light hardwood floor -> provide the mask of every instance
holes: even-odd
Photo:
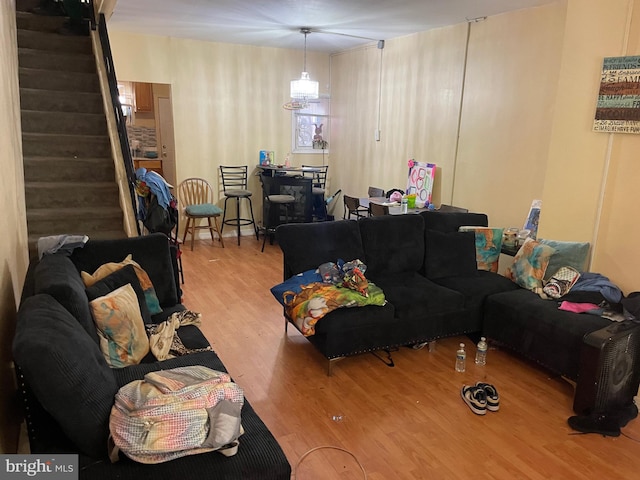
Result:
[[[358,461],[370,480],[412,479],[539,479],[640,479],[640,419],[633,420],[623,431],[625,435],[616,438],[578,434],[567,426],[567,418],[572,415],[572,385],[508,352],[490,348],[486,367],[473,364],[474,347],[466,337],[438,340],[435,351],[402,348],[391,354],[396,367],[391,368],[373,354],[356,355],[335,364],[333,377],[326,376],[326,360],[291,326],[285,335],[282,309],[268,289],[282,280],[282,255],[278,246],[267,243],[264,253],[259,252],[262,240],[244,236],[239,247],[231,241],[224,248],[210,240],[197,240],[194,251],[183,249],[184,280],[184,305],[203,314],[203,331],[237,383],[245,389],[245,395],[277,439],[294,468],[306,452],[323,445],[338,448],[315,450],[301,461],[292,479],[353,480],[365,478]],[[477,417],[460,398],[460,386],[482,380],[494,384],[500,392],[500,411]],[[467,372],[454,372],[455,350],[460,340],[468,344]]]

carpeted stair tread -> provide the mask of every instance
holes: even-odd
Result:
[[[21,112],[22,131],[30,133],[66,134],[85,135],[97,135],[104,134],[107,130],[107,125],[105,115],[101,114],[71,112],[54,112],[23,110]]]
[[[79,158],[67,157],[24,157],[24,173],[25,181],[81,181],[87,178],[91,178],[96,181],[109,182],[115,180],[115,168],[112,159],[108,157],[100,158],[83,157]]]
[[[111,147],[108,135],[75,135],[57,134],[27,133],[23,132],[22,136],[23,140],[23,155],[28,156],[83,157],[81,156],[102,157],[111,156]]]
[[[112,156],[104,105],[91,37],[59,34],[67,18],[60,16],[35,15],[28,10],[40,6],[40,0],[16,0],[16,16],[25,196],[28,237],[30,252],[34,252],[38,238],[51,235],[70,234],[87,235],[96,239],[125,238],[124,219]]]
[[[85,207],[89,206],[93,208],[97,206],[119,205],[119,191],[115,182],[25,182],[25,201],[27,210],[43,208],[67,208],[71,206]]]
[[[19,48],[26,48],[54,52],[58,52],[92,54],[93,48],[90,36],[67,36],[57,33],[43,32],[32,30],[19,29],[17,32],[17,43]]]
[[[21,107],[23,110],[42,111],[72,112],[93,113],[100,113],[104,115],[104,108],[101,93],[95,92],[73,92],[28,88],[20,88]]]
[[[92,53],[80,53],[72,54],[65,52],[54,52],[28,48],[18,48],[19,63],[20,67],[48,70],[88,73],[95,73],[96,69],[95,59]]]
[[[72,91],[79,92],[100,93],[100,86],[97,74],[93,73],[71,72],[47,70],[43,69],[20,67],[19,68],[19,84],[20,88],[26,88],[51,90],[71,92]]]

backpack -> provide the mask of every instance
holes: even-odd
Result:
[[[229,457],[237,452],[238,438],[244,431],[241,425],[241,410],[244,403],[243,390],[231,380],[228,374],[197,365],[147,373],[143,380],[137,380],[124,385],[116,394],[109,421],[110,437],[110,457],[112,462],[117,461],[119,451],[123,452],[126,456],[141,463],[160,463],[184,456],[213,451],[217,451]]]

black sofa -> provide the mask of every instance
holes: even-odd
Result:
[[[163,311],[151,317],[153,322],[161,322],[172,313],[186,308],[180,303],[175,261],[166,238],[162,233],[148,236],[108,241],[90,241],[70,255],[56,253],[31,262],[28,272],[19,309],[13,348],[19,387],[22,396],[31,453],[47,454],[74,453],[79,455],[79,479],[174,480],[178,478],[260,479],[289,480],[291,467],[277,441],[246,400],[242,412],[242,423],[245,432],[240,438],[238,453],[230,458],[216,452],[187,456],[163,464],[147,465],[134,462],[121,454],[118,462],[111,463],[107,455],[108,420],[115,393],[123,385],[142,378],[148,372],[188,365],[203,365],[219,371],[227,370],[199,329],[194,325],[181,326],[177,332],[186,348],[206,350],[158,362],[150,352],[140,364],[115,369],[109,368],[100,350],[80,272],[92,273],[101,265],[108,262],[120,262],[129,254],[149,275]]]
[[[329,361],[329,373],[335,360],[358,353],[426,342],[446,337],[476,332],[482,330],[482,308],[486,297],[493,293],[518,289],[513,282],[495,273],[477,270],[473,232],[457,232],[458,227],[464,225],[487,226],[487,216],[483,214],[454,212],[450,213],[425,212],[421,214],[383,216],[332,222],[280,225],[276,231],[276,237],[284,255],[284,279],[317,267],[326,262],[359,259],[367,265],[366,277],[384,291],[387,302],[384,306],[369,306],[334,310],[317,322],[314,335],[306,337]]]
[[[366,276],[383,290],[388,302],[384,307],[374,306],[336,309],[317,321],[314,335],[306,337],[329,361],[329,375],[335,360],[364,352],[420,343],[463,334],[484,335],[497,345],[503,346],[533,361],[555,373],[577,382],[577,392],[588,390],[592,396],[607,386],[593,387],[594,378],[584,367],[599,368],[598,350],[587,345],[623,332],[640,338],[640,324],[636,322],[614,323],[603,317],[560,311],[556,301],[544,299],[497,273],[476,270],[474,232],[458,232],[459,226],[489,226],[485,214],[453,212],[425,212],[419,214],[395,215],[311,224],[290,224],[277,227],[276,236],[284,255],[284,280],[328,262],[359,259],[367,265]],[[630,349],[623,401],[629,400],[637,391],[640,371],[640,346]],[[599,292],[582,295],[581,301],[599,302],[603,299]],[[575,409],[585,412],[594,399],[584,400]],[[292,323],[285,310],[285,325]]]

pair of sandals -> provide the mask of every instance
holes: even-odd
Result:
[[[485,415],[487,410],[494,412],[499,411],[499,395],[497,390],[494,385],[482,382],[478,382],[472,386],[463,385],[461,392],[461,396],[464,402],[468,405],[472,412],[478,415]]]

